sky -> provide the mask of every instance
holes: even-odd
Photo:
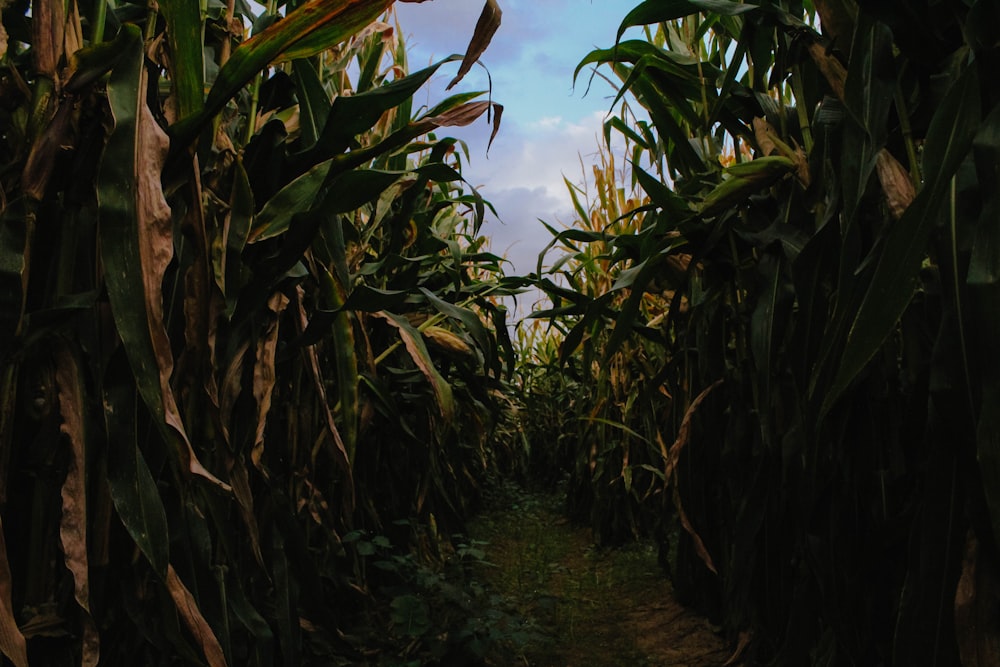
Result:
[[[504,105],[501,128],[487,156],[486,143],[490,129],[484,116],[470,128],[445,128],[437,133],[466,140],[471,153],[463,174],[495,208],[501,220],[489,216],[481,232],[491,238],[491,251],[509,258],[508,275],[534,272],[539,252],[552,237],[538,221],[539,217],[558,229],[573,219],[571,201],[563,180],[564,174],[571,182],[584,184],[583,166],[588,173],[601,139],[603,119],[611,107],[614,93],[609,85],[597,78],[585,96],[590,73],[582,71],[574,89],[572,76],[576,65],[594,48],[611,48],[622,19],[639,0],[498,0],[503,13],[501,26],[481,60],[491,75],[493,100]],[[394,5],[408,46],[411,72],[452,53],[464,53],[483,6],[482,0],[434,0],[417,4],[398,2]],[[444,87],[457,71],[457,62],[452,69],[443,68],[432,83],[416,94],[415,103],[432,105],[445,98]],[[483,68],[475,67],[453,92],[486,89],[486,75]]]

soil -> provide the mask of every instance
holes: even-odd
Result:
[[[571,525],[562,515],[558,496],[531,494],[509,488],[469,527],[470,536],[485,554],[479,577],[514,607],[536,630],[519,652],[519,664],[546,667],[641,667],[715,667],[727,664],[733,651],[707,620],[675,602],[669,582],[658,564],[656,546],[642,542],[615,549],[600,549],[594,545],[589,528]]]

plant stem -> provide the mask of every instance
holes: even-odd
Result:
[[[251,103],[248,115],[244,146],[248,145],[255,133],[256,127],[256,117],[259,104],[259,95],[260,89],[264,76],[265,71],[261,71],[255,78],[251,88]],[[276,0],[268,0],[267,13],[271,15],[276,14]]]
[[[102,42],[104,38],[104,34],[106,18],[107,4],[107,0],[97,0],[95,4],[94,13],[92,19],[91,40],[91,44],[97,44]]]

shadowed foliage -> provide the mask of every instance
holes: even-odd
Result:
[[[499,391],[512,363],[499,281],[501,259],[487,252],[478,231],[487,204],[461,180],[463,145],[433,132],[488,116],[497,128],[502,107],[462,91],[425,110],[413,108],[412,96],[435,72],[452,69],[456,55],[411,74],[388,0],[273,1],[257,16],[243,0],[203,3],[169,0],[154,4],[14,0],[3,4],[0,260],[0,494],[5,542],[0,547],[0,651],[18,667],[30,664],[357,664],[406,645],[412,655],[431,650],[420,635],[404,633],[374,603],[379,581],[364,568],[373,543],[434,555],[441,535],[463,524],[493,456],[488,444],[504,404]],[[489,0],[466,59],[478,59],[499,23],[499,8]]]
[[[528,342],[534,357],[525,386],[532,406],[551,390],[565,409],[529,425],[528,441],[558,444],[559,450],[532,452],[532,458],[569,459],[571,511],[587,517],[608,542],[650,530],[658,536],[678,594],[721,622],[752,664],[994,664],[1000,658],[996,620],[999,524],[995,341],[999,302],[995,267],[997,118],[1000,93],[992,77],[999,51],[994,3],[738,2],[693,0],[641,3],[626,16],[614,44],[586,55],[577,73],[616,77],[621,91],[605,127],[631,168],[608,188],[603,166],[596,171],[596,195],[579,207],[574,228],[552,234],[563,255],[537,276],[553,305],[535,316],[553,319],[548,335]],[[627,207],[610,204],[606,196],[636,191]]]

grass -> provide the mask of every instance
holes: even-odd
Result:
[[[533,494],[508,485],[501,490],[492,510],[487,511],[469,526],[470,537],[483,545],[485,560],[480,566],[479,577],[524,616],[531,619],[541,630],[545,640],[524,648],[523,664],[546,666],[597,665],[718,665],[728,657],[722,643],[708,623],[679,606],[672,598],[671,588],[657,562],[656,547],[651,542],[638,542],[613,550],[594,546],[589,529],[573,526],[563,517],[560,495]]]

